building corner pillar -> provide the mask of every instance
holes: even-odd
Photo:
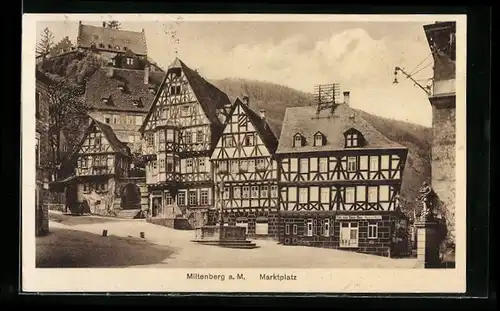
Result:
[[[439,249],[440,243],[439,233],[441,224],[435,221],[431,220],[426,220],[416,223],[417,233],[417,266],[420,268],[435,268],[439,267],[440,263]]]

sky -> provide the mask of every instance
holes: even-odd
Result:
[[[306,92],[312,92],[317,84],[339,83],[342,91],[350,91],[350,106],[381,116],[405,121],[431,127],[432,121],[432,110],[426,93],[400,74],[398,74],[398,84],[393,84],[395,66],[403,67],[407,72],[416,72],[413,77],[426,86],[432,76],[432,59],[423,28],[428,22],[349,22],[330,21],[316,22],[208,21],[148,22],[135,22],[127,21],[121,23],[121,29],[135,31],[145,30],[147,40],[148,56],[165,68],[172,63],[176,56],[208,79],[218,79],[234,77],[265,81],[281,84]],[[54,22],[37,22],[38,41],[43,28],[48,27],[54,35],[56,42],[66,36],[75,44],[79,22],[67,20]],[[100,26],[102,22],[82,20],[83,24]]]

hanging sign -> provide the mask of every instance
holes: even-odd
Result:
[[[383,216],[379,215],[338,215],[337,217],[336,215],[336,220],[381,220]]]

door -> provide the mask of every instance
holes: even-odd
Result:
[[[260,218],[262,219],[257,218],[256,221],[256,235],[268,235],[268,224],[267,217],[265,218]]]
[[[359,230],[358,225],[357,223],[343,222],[345,223],[341,223],[340,234],[340,247],[347,248],[353,248],[358,247],[359,234]]]
[[[158,217],[160,214],[162,207],[162,198],[160,197],[153,197],[152,203],[151,216],[154,217]]]

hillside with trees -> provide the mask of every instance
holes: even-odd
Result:
[[[361,116],[380,132],[390,139],[399,143],[409,149],[409,153],[403,179],[401,198],[403,209],[407,214],[412,215],[419,189],[423,181],[429,179],[431,166],[430,161],[430,145],[432,132],[430,128],[402,121],[385,118],[357,110]],[[284,86],[265,82],[240,79],[223,79],[210,81],[228,94],[232,99],[245,94],[249,96],[251,105],[255,110],[266,109],[266,115],[272,128],[279,137],[286,107],[314,105],[312,95]]]

